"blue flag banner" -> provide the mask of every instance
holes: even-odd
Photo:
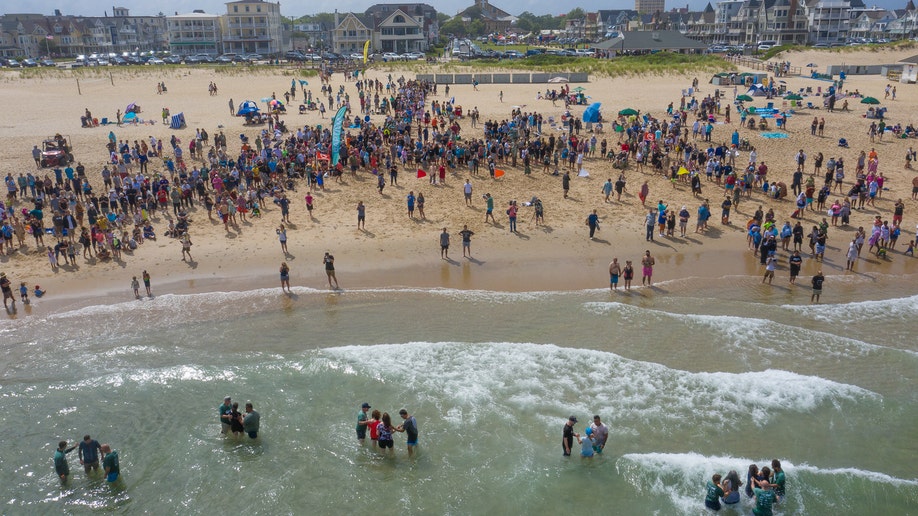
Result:
[[[339,161],[339,151],[343,129],[343,122],[345,117],[346,107],[341,107],[334,116],[332,126],[332,150],[331,165],[332,167],[336,166]]]

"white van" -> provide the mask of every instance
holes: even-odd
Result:
[[[765,51],[769,50],[773,47],[778,45],[778,42],[774,40],[765,40],[763,41],[759,41],[757,45],[757,50],[761,51]]]

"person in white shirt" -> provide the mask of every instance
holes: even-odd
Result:
[[[603,449],[606,444],[608,436],[608,428],[601,420],[600,415],[593,415],[593,422],[590,426],[594,443],[593,448],[596,453],[602,453]]]

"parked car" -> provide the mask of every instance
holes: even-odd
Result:
[[[5,65],[11,68],[20,68],[22,67],[21,63],[14,59],[9,59]]]
[[[57,66],[55,62],[53,60],[49,59],[44,59],[38,64],[43,67],[53,67]]]
[[[170,56],[163,58],[162,61],[166,64],[180,64],[183,62],[183,58],[181,56],[177,55],[170,55]]]
[[[197,56],[199,59],[201,63],[213,63],[216,61],[215,60],[211,55],[207,54],[198,54]]]
[[[387,61],[399,60],[401,58],[399,54],[392,52],[386,52],[382,54],[383,59]]]
[[[165,60],[155,57],[153,57],[148,60],[147,60],[146,64],[151,65],[161,65],[165,64]]]
[[[505,50],[503,57],[506,58],[511,59],[515,59],[524,57],[523,54],[515,50],[507,50],[506,52]]]
[[[24,67],[29,67],[29,68],[38,66],[38,62],[30,58],[29,58],[22,60],[21,65]]]
[[[215,59],[215,62],[219,64],[233,64],[235,55],[227,55],[225,54],[220,56]]]
[[[540,48],[531,48],[533,49],[528,49],[525,54],[527,57],[530,56],[541,55],[545,53],[545,50]]]
[[[302,53],[298,51],[287,51],[284,56],[288,61],[301,62],[306,61],[306,56]]]

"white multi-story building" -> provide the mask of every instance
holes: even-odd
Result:
[[[190,13],[167,16],[167,27],[170,51],[175,54],[188,55],[204,53],[213,55],[221,53],[222,43],[222,24],[220,15],[210,14],[199,11]]]
[[[804,4],[808,23],[809,33],[808,42],[812,44],[823,44],[844,43],[849,36],[851,22],[849,12],[853,3],[849,0],[810,0]],[[856,1],[861,5],[860,0]]]
[[[240,54],[247,53],[256,53],[264,55],[276,54],[282,51],[283,26],[280,11],[280,3],[269,2],[262,0],[242,0],[226,3],[227,13],[224,18],[223,35],[223,52]]]

